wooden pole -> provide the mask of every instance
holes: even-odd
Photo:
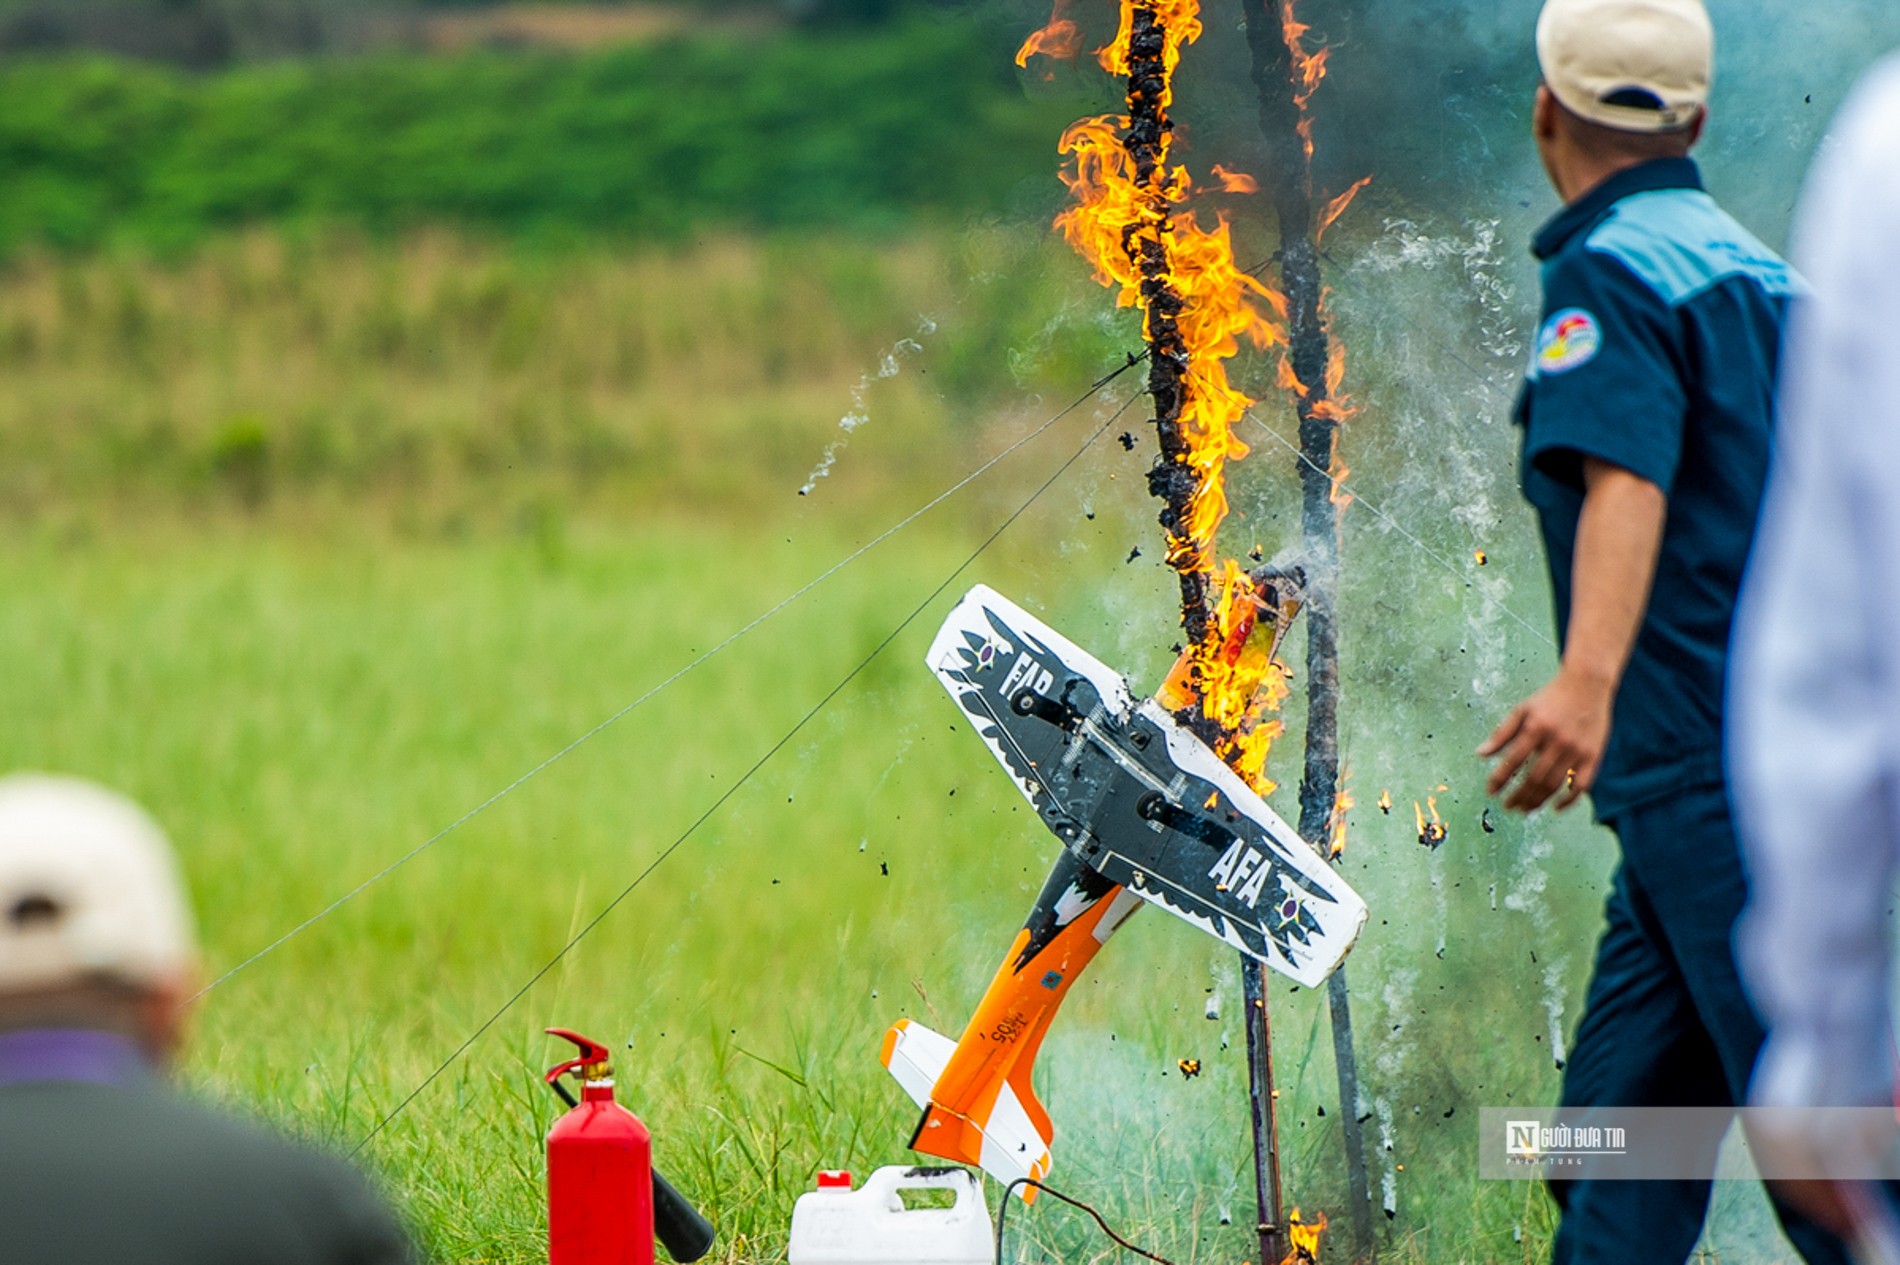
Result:
[[[1259,122],[1270,159],[1263,183],[1270,191],[1280,231],[1280,276],[1288,307],[1288,356],[1297,382],[1303,551],[1307,582],[1307,718],[1298,828],[1308,842],[1326,856],[1339,784],[1337,601],[1341,549],[1333,475],[1338,424],[1327,378],[1331,349],[1324,321],[1317,220],[1311,181],[1311,120],[1304,107],[1314,85],[1304,80],[1290,32],[1291,0],[1241,0],[1259,103]],[[1375,1251],[1371,1197],[1359,1107],[1359,1087],[1346,972],[1342,966],[1328,981],[1329,1006],[1348,1171],[1349,1219],[1356,1259],[1371,1259]]]

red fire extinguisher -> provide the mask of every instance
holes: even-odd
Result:
[[[548,1070],[544,1079],[572,1108],[555,1122],[548,1135],[550,1265],[653,1265],[655,1231],[678,1263],[697,1261],[713,1245],[713,1227],[652,1168],[650,1132],[633,1113],[616,1102],[608,1048],[570,1030],[551,1028],[546,1032],[576,1044],[579,1055]],[[559,1083],[562,1076],[572,1074],[584,1084],[578,1101]]]
[[[550,1034],[576,1043],[580,1055],[549,1070],[545,1079],[557,1087],[561,1076],[575,1073],[584,1084],[579,1102],[555,1122],[548,1135],[550,1265],[654,1265],[654,1240],[650,1133],[637,1117],[616,1102],[607,1047],[568,1030],[550,1029]]]

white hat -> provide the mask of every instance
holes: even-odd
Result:
[[[72,778],[18,774],[0,778],[0,994],[32,992],[99,979],[144,987],[174,979],[195,960],[191,914],[171,848],[159,826],[135,803],[96,784]]]
[[[1688,127],[1706,104],[1713,73],[1714,39],[1712,24],[1701,0],[1546,0],[1535,34],[1544,82],[1562,105],[1583,119],[1617,130],[1654,133]]]

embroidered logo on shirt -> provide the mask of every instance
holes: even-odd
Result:
[[[1554,314],[1541,328],[1537,342],[1536,368],[1543,375],[1560,374],[1584,365],[1597,355],[1602,345],[1602,330],[1595,317],[1581,308],[1569,308]]]

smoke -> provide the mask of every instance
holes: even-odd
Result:
[[[1374,181],[1326,238],[1328,311],[1347,349],[1346,387],[1362,410],[1340,436],[1356,502],[1344,512],[1341,603],[1342,745],[1361,789],[1343,870],[1372,906],[1372,921],[1349,963],[1360,1047],[1365,1112],[1376,1196],[1401,1229],[1452,1254],[1466,1243],[1453,1228],[1405,1218],[1428,1207],[1496,1207],[1471,1174],[1468,1118],[1478,1106],[1555,1102],[1616,852],[1613,839],[1580,812],[1524,822],[1487,806],[1475,746],[1514,704],[1544,682],[1556,662],[1548,580],[1534,521],[1517,490],[1517,434],[1508,421],[1538,300],[1529,238],[1558,206],[1526,133],[1537,72],[1531,41],[1539,0],[1300,0],[1299,14],[1334,54],[1316,100],[1319,195],[1334,194],[1369,173]],[[1889,0],[1843,0],[1827,6],[1708,0],[1718,30],[1719,64],[1709,135],[1698,155],[1714,196],[1771,244],[1783,240],[1801,179],[1835,109],[1863,68],[1900,42],[1900,6]],[[1182,160],[1199,176],[1217,162],[1267,180],[1237,8],[1208,5],[1208,33],[1189,51],[1178,84]],[[1299,539],[1294,459],[1280,443],[1243,428],[1254,454],[1233,468],[1228,542],[1279,552]],[[1153,576],[1126,567],[1102,576],[1089,603],[1119,667],[1154,658],[1157,635],[1172,628],[1170,596]],[[1708,1241],[1733,1262],[1768,1260],[1784,1249],[1753,1213],[1712,1228]],[[1334,1095],[1330,1064],[1283,1063],[1282,1110],[1297,1120]],[[1289,785],[1271,801],[1285,814],[1297,782],[1301,690],[1267,772]],[[1340,1158],[1330,1131],[1326,1146],[1289,1161],[1289,1190],[1336,1184]],[[1451,838],[1436,853],[1417,847],[1409,804],[1435,786]],[[1258,417],[1284,439],[1294,430],[1268,361],[1242,387],[1261,400]],[[1243,256],[1265,258],[1277,245],[1263,208],[1231,204]],[[1022,33],[1047,19],[1045,0],[1024,0]],[[1219,995],[1182,1000],[1203,1029]],[[1088,59],[1059,87],[1084,95]],[[1524,1227],[1500,1208],[1498,1234],[1521,1238]],[[1399,808],[1381,815],[1375,796],[1388,786]],[[1101,92],[1074,112],[1114,108]]]
[[[864,374],[851,391],[851,408],[839,421],[840,434],[827,445],[819,461],[797,493],[802,497],[811,495],[819,481],[828,476],[853,433],[870,420],[867,395],[875,383],[896,377],[901,370],[904,360],[924,350],[919,340],[937,332],[936,321],[923,317],[914,336],[901,339],[884,353],[875,369]]]

